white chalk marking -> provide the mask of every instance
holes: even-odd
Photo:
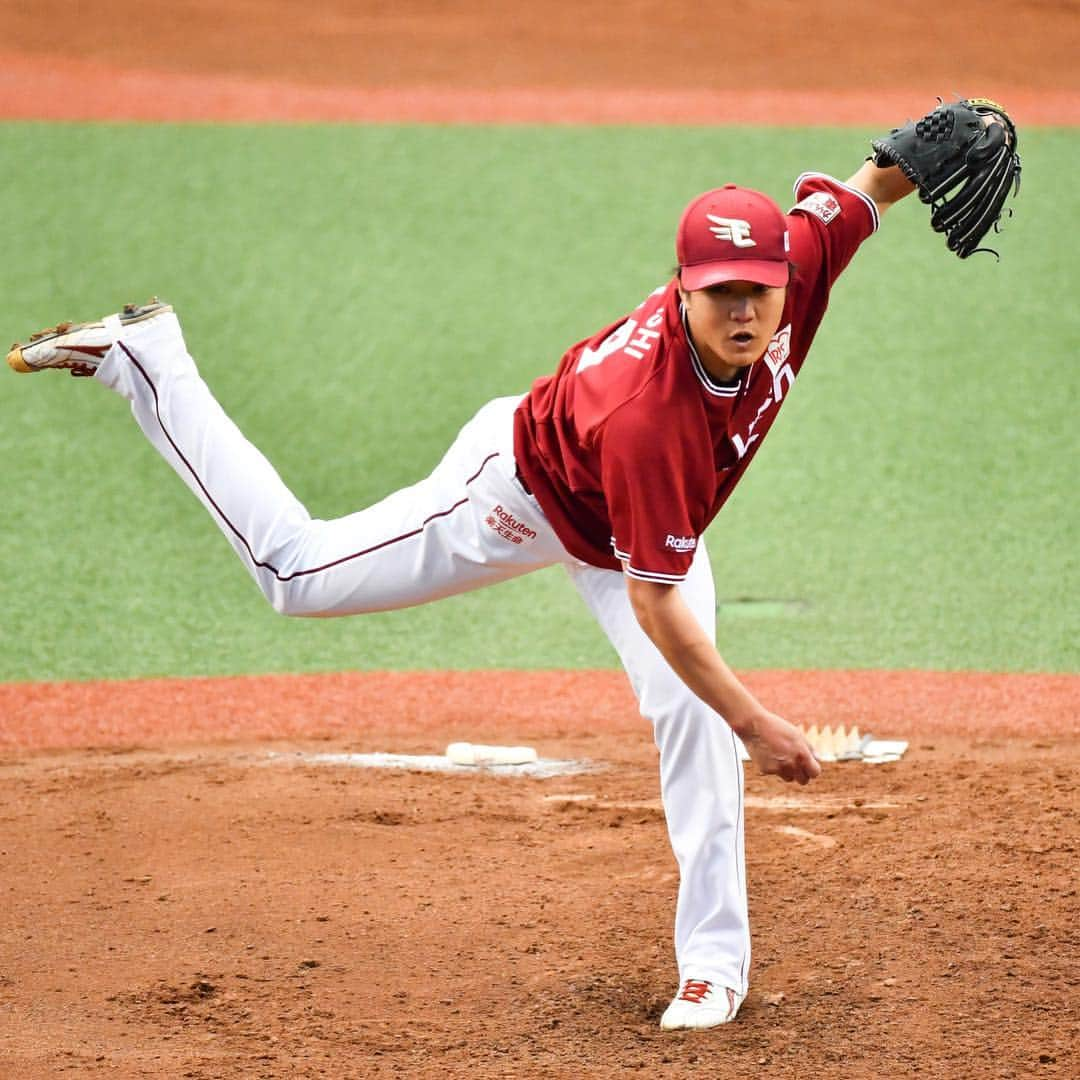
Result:
[[[297,752],[288,754],[272,753],[267,757],[274,761],[357,768],[377,768],[469,774],[483,773],[491,775],[541,778],[594,771],[601,767],[589,761],[545,759],[514,765],[458,765],[443,755],[410,755],[380,752],[370,753],[313,753]]]
[[[836,847],[837,841],[831,837],[813,833],[797,827],[788,825],[774,826],[775,831],[799,839],[808,841],[824,848]]]

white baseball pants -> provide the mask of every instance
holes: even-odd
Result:
[[[225,414],[197,372],[174,314],[170,313],[129,326],[101,363],[96,378],[130,401],[143,433],[206,507],[270,603],[284,615],[335,616],[401,608],[481,587],[555,563],[562,563],[618,653],[659,749],[661,788],[670,839],[681,872],[674,934],[680,981],[693,976],[746,993],[750,953],[743,833],[743,776],[737,741],[723,720],[684,686],[640,627],[630,605],[623,574],[582,564],[566,552],[536,502],[517,480],[513,451],[513,414],[520,397],[490,401],[467,423],[430,476],[366,509],[332,521],[313,520],[267,461]],[[689,576],[678,588],[711,639],[716,635],[713,579],[704,545],[699,545]]]

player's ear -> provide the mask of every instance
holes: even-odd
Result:
[[[676,267],[674,273],[676,279],[677,287],[680,297],[684,303],[686,302],[688,295],[681,282],[681,267]]]

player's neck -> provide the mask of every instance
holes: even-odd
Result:
[[[699,348],[698,353],[704,367],[712,380],[718,383],[735,383],[741,379],[746,366],[736,366],[728,364],[718,358]]]
[[[696,352],[701,363],[711,380],[721,384],[738,382],[750,365],[734,365],[726,362],[706,345],[700,344],[695,341],[687,326],[687,334]]]

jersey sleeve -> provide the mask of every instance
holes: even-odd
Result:
[[[704,473],[694,448],[673,434],[673,426],[633,408],[625,408],[612,415],[603,428],[600,441],[601,478],[612,529],[612,548],[629,576],[671,585],[685,579],[704,528],[714,492],[693,493],[694,477]]]
[[[863,192],[823,173],[808,172],[801,175],[793,186],[796,202],[788,217],[792,261],[801,273],[813,267],[820,276],[819,286],[827,291],[848,264],[863,241],[875,232],[879,224],[879,214],[875,202]]]

